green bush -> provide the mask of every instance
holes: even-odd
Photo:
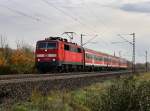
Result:
[[[7,74],[11,74],[12,72],[10,67],[8,66],[0,66],[0,75]]]
[[[95,99],[91,99],[91,101],[89,101],[92,107],[89,108],[93,111],[150,111],[150,82],[137,82],[136,80],[132,79],[124,79],[113,83],[107,90],[106,88],[106,92],[95,97]]]

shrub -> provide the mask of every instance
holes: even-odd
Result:
[[[0,54],[0,67],[1,67],[6,65],[6,61],[1,51]]]
[[[124,80],[120,80],[114,83],[107,89],[105,93],[101,94],[94,98],[97,98],[95,99],[91,99],[91,106],[95,106],[94,107],[90,107],[92,111],[149,111],[150,109],[150,82],[137,82],[136,80],[132,79],[122,79]]]
[[[0,52],[0,74],[7,74],[11,72],[9,65],[8,66],[7,61],[4,56],[2,52]]]
[[[31,47],[27,46],[25,46],[25,45],[21,47],[16,50],[10,49],[8,45],[7,44],[4,48],[0,48],[1,49],[0,52],[0,74],[8,74],[17,73],[15,74],[20,73],[31,73],[35,71],[34,64],[34,54]]]
[[[23,50],[17,50],[13,52],[11,56],[11,68],[13,72],[18,73],[32,73],[33,72],[34,62],[34,54],[31,52],[26,52]]]

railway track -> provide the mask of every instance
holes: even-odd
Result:
[[[22,75],[24,74],[20,75],[4,75],[0,76],[0,84],[9,83],[16,83],[25,82],[38,81],[43,80],[41,81],[50,80],[55,80],[73,78],[77,78],[92,77],[99,76],[103,77],[106,76],[104,77],[109,76],[119,76],[117,75],[132,73],[131,71],[122,71],[116,72],[112,71],[114,72],[82,72],[66,73],[62,73],[46,74],[28,74]]]
[[[132,71],[121,71],[117,72],[111,71],[113,72],[108,71],[110,72],[106,71],[102,71],[104,72],[77,72],[63,73],[58,73],[44,74],[22,74],[8,75],[0,75],[0,82],[6,80],[11,80],[16,79],[14,80],[19,79],[23,79],[38,78],[52,77],[57,76],[65,76],[68,75],[66,76],[77,75],[88,75],[99,74],[104,75],[105,74],[109,74],[114,73],[112,74],[118,73],[116,74],[121,73],[128,73]]]
[[[57,73],[43,74],[22,74],[8,75],[2,75],[0,76],[0,80],[6,80],[15,79],[28,78],[35,78],[44,77],[57,76],[71,75],[78,73],[76,74],[88,74],[88,72],[73,72],[71,73]]]

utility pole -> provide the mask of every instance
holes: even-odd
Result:
[[[87,36],[83,34],[81,34],[81,46],[83,46],[83,36]]]
[[[114,56],[116,56],[115,50],[114,52]]]
[[[146,57],[146,61],[145,65],[146,69],[146,73],[148,70],[148,62],[147,57],[148,53],[149,52],[145,51],[146,56],[144,57]]]
[[[133,34],[129,34],[133,36],[133,44],[132,42],[133,47],[133,51],[132,64],[132,72],[135,73],[136,69],[135,63],[136,65],[135,60],[135,33],[131,33]]]
[[[119,57],[121,58],[122,55],[121,54],[122,51],[119,51]]]
[[[136,55],[135,50],[135,33],[130,33],[132,34],[126,34],[128,35],[132,35],[133,37],[133,41],[131,42],[126,39],[119,34],[119,35],[124,41],[130,43],[128,44],[132,45],[132,72],[135,73],[136,72],[136,68],[135,55]],[[122,43],[120,42],[112,42],[115,43]]]

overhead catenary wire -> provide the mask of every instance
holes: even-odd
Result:
[[[84,0],[82,0],[82,3],[91,15],[95,17],[93,18],[96,18],[98,22],[100,21],[100,17],[95,14],[95,11],[88,6],[86,5]],[[108,32],[108,26],[106,26],[106,24],[101,21],[100,23],[103,24],[104,28],[105,26],[105,30],[106,32],[106,28]],[[102,39],[106,44],[106,45],[110,44],[107,40],[107,42],[103,39],[101,37],[101,41]],[[103,36],[104,32],[99,35]],[[94,27],[96,27],[95,25]],[[101,18],[102,18],[102,17],[101,16]]]
[[[59,11],[65,15],[69,17],[80,24],[81,25],[85,27],[90,28],[92,30],[94,31],[92,32],[97,32],[91,27],[90,27],[86,24],[85,24],[82,22],[77,18],[76,18],[73,16],[67,13],[61,9],[56,6],[52,4],[49,4],[51,3],[46,0],[41,0],[43,1],[49,5],[50,6],[51,6]],[[1,5],[1,7],[6,8],[9,10],[22,16],[24,16],[37,21],[42,22],[43,22],[39,17],[27,14],[26,13],[19,10],[17,10],[12,8],[6,7],[8,6]],[[106,40],[101,39],[106,43],[107,44],[105,41]],[[17,2],[12,1],[15,3]]]
[[[40,22],[48,24],[47,23],[50,23],[50,19],[53,19],[46,15],[45,15],[43,13],[42,14],[40,13],[39,12],[37,13],[36,11],[32,16],[40,19]],[[17,4],[18,2],[17,2],[13,0],[8,1]],[[32,11],[31,9],[29,10],[29,7],[28,10],[30,12]],[[19,6],[20,4],[18,4]],[[47,20],[47,21],[44,20]],[[47,21],[49,21],[47,22]],[[24,4],[23,4],[24,5]]]
[[[89,27],[92,32],[93,34],[93,32],[96,33],[98,32],[94,30],[95,29],[87,25],[82,22],[77,18],[76,18],[73,16],[69,14],[63,10],[52,4],[46,0],[42,0],[43,2],[49,5],[49,6],[54,8],[64,14],[64,15],[69,17],[81,25],[89,29]],[[108,43],[104,40],[101,38],[99,39],[103,40],[104,43],[105,41],[105,45],[108,45]],[[103,37],[103,35],[101,34],[99,35]]]
[[[90,42],[98,36],[99,35],[96,35],[90,39],[86,42],[81,45],[83,46]]]
[[[94,28],[82,22],[81,21],[78,17],[74,17],[74,16],[69,14],[65,11],[58,7],[54,5],[49,2],[47,1],[49,0],[41,0],[43,1],[49,5],[50,6],[56,9],[60,12],[64,14],[64,15],[69,17],[81,25],[91,30],[92,34],[93,32],[96,33],[98,32],[94,30]],[[40,17],[28,14],[24,12],[23,11],[8,7],[9,6],[4,5],[0,5],[0,7],[6,8],[6,9],[10,10],[10,11],[22,16],[24,16],[31,19],[39,22],[43,22],[43,21]],[[109,42],[106,42],[103,38],[102,40],[103,35],[101,34],[99,35],[102,37],[99,37],[107,47],[108,43]]]
[[[91,8],[85,3],[85,0],[81,0],[82,1],[82,3],[91,15],[94,16],[94,18],[96,18],[98,22],[99,22],[104,25],[103,25],[105,28],[108,29],[108,26],[106,26],[106,24],[103,22],[99,20],[102,20],[102,16],[101,17],[97,16],[97,14],[95,14],[95,11]],[[96,27],[96,26],[95,26]],[[107,31],[108,31],[108,30]]]
[[[67,16],[72,19],[76,22],[80,23],[78,24],[85,26],[83,25],[86,25],[81,22],[76,18],[70,15],[61,9],[52,4],[46,0],[42,0],[42,1],[51,7],[55,8],[57,10],[62,13],[66,16]]]
[[[0,7],[5,8],[12,12],[25,17],[29,18],[38,22],[42,20],[41,19],[37,17],[35,17],[31,15],[25,13],[19,10],[14,9],[4,5],[0,4]]]

